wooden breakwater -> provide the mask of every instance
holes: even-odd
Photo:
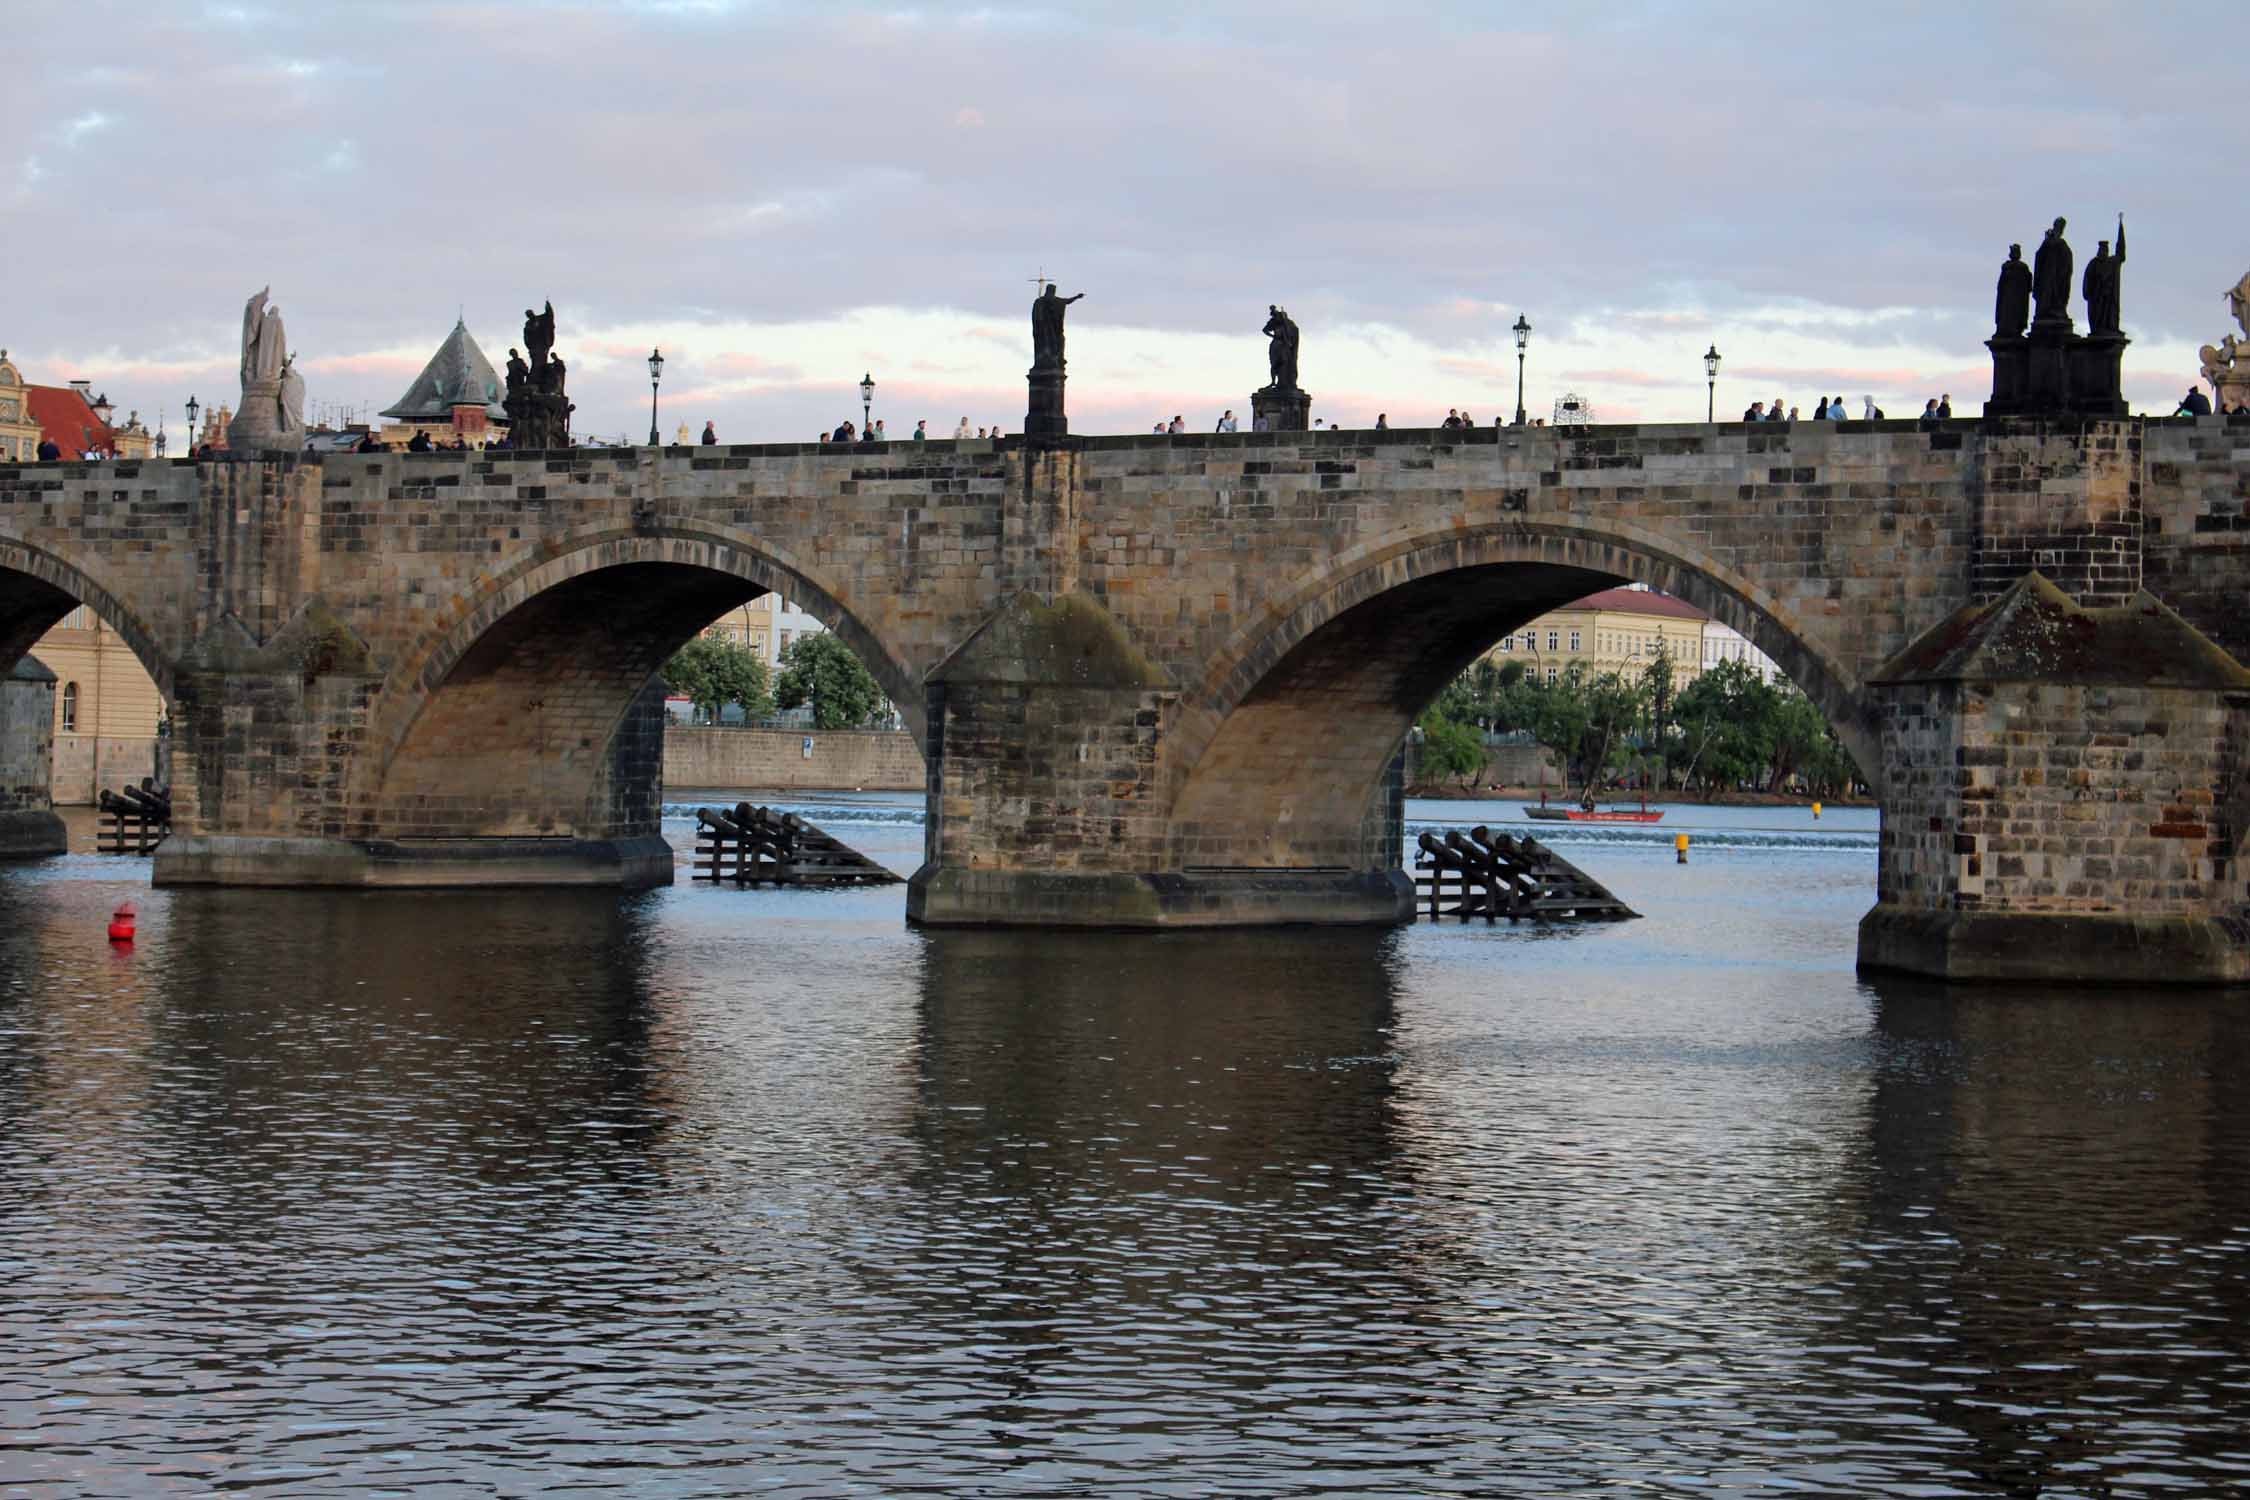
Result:
[[[742,803],[731,809],[698,807],[697,849],[692,868],[693,878],[738,885],[838,886],[898,883],[901,877],[796,815]]]
[[[1426,902],[1428,920],[1482,917],[1489,923],[1504,917],[1511,921],[1610,921],[1631,919],[1639,916],[1593,878],[1530,836],[1519,840],[1481,825],[1465,831],[1448,829],[1441,838],[1426,831],[1418,836],[1419,857],[1414,862],[1418,912]]]

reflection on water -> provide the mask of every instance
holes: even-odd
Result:
[[[279,1494],[1028,1495],[1747,1493],[2118,1496],[2213,1492],[2250,1483],[2250,1146],[2241,1110],[2250,1038],[2239,999],[1976,992],[1853,980],[1849,945],[1872,865],[1865,849],[1740,845],[1682,872],[1661,848],[1592,848],[1583,861],[1651,918],[1566,937],[1479,927],[1155,936],[907,932],[896,892],[378,894],[146,892],[133,863],[79,858],[0,871],[0,1495],[76,1497],[262,1488]],[[142,902],[142,942],[113,954],[101,926],[122,895]],[[874,853],[910,861],[919,830],[869,820]]]

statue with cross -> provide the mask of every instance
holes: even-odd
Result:
[[[1067,298],[1059,296],[1055,285],[1042,277],[1034,279],[1035,284],[1044,284],[1044,291],[1035,299],[1032,310],[1034,369],[1062,369],[1064,365],[1064,320],[1068,305],[1083,298],[1083,292]]]

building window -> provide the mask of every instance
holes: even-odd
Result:
[[[1536,633],[1531,631],[1525,631],[1522,638],[1526,650],[1536,650]]]
[[[1569,637],[1569,648],[1573,653],[1581,650],[1581,633],[1576,630],[1572,630]]]
[[[78,685],[73,681],[64,686],[61,697],[61,729],[65,732],[75,732],[77,725],[79,693]]]
[[[1559,632],[1553,628],[1547,632],[1546,649],[1550,651],[1559,650]]]
[[[1559,673],[1557,667],[1551,665],[1546,668],[1546,682],[1550,685],[1557,684]]]
[[[1513,634],[1502,638],[1499,644],[1500,651],[1505,654],[1512,653],[1514,640]]]

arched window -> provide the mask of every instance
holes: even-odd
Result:
[[[65,732],[75,732],[77,725],[79,690],[77,683],[73,681],[64,685],[60,701],[61,729]]]

